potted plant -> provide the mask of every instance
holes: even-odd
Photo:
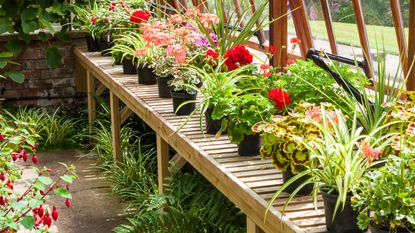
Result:
[[[269,206],[271,206],[273,201],[289,186],[298,179],[308,175],[310,178],[305,181],[291,194],[286,203],[284,209],[295,194],[304,186],[311,183],[314,184],[313,192],[313,197],[316,202],[318,191],[321,191],[323,198],[325,211],[326,225],[327,229],[331,232],[338,233],[345,233],[362,232],[357,225],[357,217],[358,213],[352,209],[350,200],[352,196],[352,192],[358,188],[360,181],[369,167],[372,161],[379,158],[383,149],[389,144],[393,134],[388,134],[378,137],[377,133],[390,125],[379,126],[377,129],[372,130],[369,134],[363,134],[363,127],[358,127],[358,122],[356,113],[350,123],[347,119],[339,110],[331,111],[327,111],[323,105],[320,112],[316,111],[309,115],[313,123],[321,133],[321,136],[305,140],[303,137],[292,135],[299,142],[309,151],[310,163],[305,165],[306,169],[296,175],[284,184],[274,195],[270,202]]]
[[[102,10],[99,6],[96,1],[90,1],[89,4],[81,5],[83,6],[73,5],[73,8],[75,17],[73,23],[74,27],[86,31],[88,34],[86,39],[88,50],[92,52],[95,51],[101,51],[100,45],[100,41],[102,36],[107,30],[105,27],[105,22]]]
[[[254,124],[259,121],[270,121],[275,112],[275,108],[269,99],[257,93],[242,94],[236,98],[227,99],[228,104],[223,104],[219,106],[216,106],[212,114],[212,117],[218,119],[225,117],[222,123],[224,125],[223,130],[227,130],[228,137],[232,143],[238,144],[238,153],[242,156],[252,156],[259,155],[260,146],[261,144],[259,134],[254,133],[251,129]]]
[[[284,116],[280,115],[273,117],[272,122],[268,122],[262,121],[255,124],[252,128],[253,132],[260,134],[262,141],[260,152],[263,159],[271,159],[274,165],[277,169],[282,171],[283,181],[286,182],[293,177],[293,176],[306,169],[306,165],[310,163],[309,156],[310,153],[304,145],[297,140],[298,137],[302,137],[304,141],[312,140],[312,139],[321,135],[320,131],[318,129],[307,116],[311,114],[315,111],[319,111],[313,104],[302,102],[295,107],[293,111]],[[305,176],[294,182],[284,190],[285,192],[292,193],[304,182],[309,178],[309,176]],[[310,194],[313,188],[313,184],[309,184],[298,190],[297,194]]]
[[[415,232],[415,154],[413,150],[410,152],[401,153],[400,157],[394,156],[390,156],[387,160],[386,165],[378,169],[369,172],[365,175],[360,183],[360,187],[355,193],[352,199],[352,204],[355,209],[359,211],[358,222],[360,229],[366,229],[369,227],[371,233],[385,233],[392,232],[396,233],[411,232]]]
[[[161,49],[155,52],[152,59],[150,66],[153,70],[157,80],[159,97],[162,98],[171,98],[171,93],[170,91],[174,88],[170,84],[174,78],[173,74],[177,66],[175,66],[175,58],[167,55],[165,49],[161,48]]]

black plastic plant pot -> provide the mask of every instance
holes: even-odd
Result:
[[[259,155],[259,153],[261,145],[261,139],[258,133],[253,135],[245,135],[243,140],[238,146],[238,152],[240,156],[255,156]]]
[[[388,233],[393,231],[389,231],[391,230],[385,227],[382,227],[378,226],[372,221],[370,225],[369,226],[367,233]],[[397,230],[393,232],[400,233],[409,233],[410,231],[402,229],[395,229]],[[412,231],[410,232],[415,232],[413,231]]]
[[[284,191],[288,193],[292,193],[303,183],[308,179],[311,177],[309,176],[304,176],[299,179],[298,179],[288,186]],[[313,189],[313,184],[307,184],[296,193],[299,195],[307,195],[311,193]],[[285,183],[295,176],[290,169],[287,171],[283,171],[282,174],[283,178],[283,182]]]
[[[99,46],[101,53],[102,56],[111,56],[111,52],[107,49],[110,49],[112,45],[112,42],[102,40],[100,41],[99,42]]]
[[[190,94],[186,92],[177,92],[173,90],[171,90],[171,94],[173,102],[173,110],[176,114],[177,115],[188,115],[195,110],[195,102],[193,102],[181,105],[187,101],[196,100],[197,94],[198,93],[192,94]],[[178,106],[182,105],[180,108]]]
[[[173,80],[173,77],[169,77],[163,78],[157,77],[157,82],[158,86],[159,96],[161,98],[171,98],[171,90],[174,88],[168,84],[169,81]]]
[[[342,210],[340,206],[333,221],[333,216],[338,196],[338,194],[328,194],[325,190],[321,190],[324,204],[326,225],[327,230],[331,233],[360,233],[364,232],[358,228],[357,221],[358,212],[353,210],[351,203],[351,196],[347,197],[344,209]]]
[[[147,66],[138,66],[137,69],[138,79],[138,83],[140,84],[149,85],[156,84],[157,82],[156,77],[154,73],[152,68],[150,68]]]
[[[100,51],[99,42],[99,40],[95,38],[94,38],[90,35],[89,34],[86,38],[87,48],[89,52],[95,52]]]
[[[213,120],[211,116],[213,111],[213,108],[210,107],[206,109],[205,113],[206,127],[206,131],[208,134],[212,134],[214,135],[219,132],[219,131],[221,128],[221,120]],[[222,134],[226,133],[227,132],[222,132]]]
[[[137,74],[137,70],[134,64],[133,64],[131,59],[123,59],[122,63],[123,71],[124,74]]]

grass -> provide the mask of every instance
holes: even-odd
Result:
[[[367,25],[366,28],[370,46],[372,48],[376,48],[376,44],[382,45],[383,44],[387,53],[394,54],[399,54],[399,50],[398,46],[394,27],[379,26],[371,25]],[[356,24],[334,22],[333,25],[337,42],[340,44],[350,45],[360,47],[360,41],[358,32]],[[312,33],[313,39],[323,39],[328,40],[328,38],[324,21],[309,21]],[[295,29],[292,20],[290,20],[288,28],[290,34],[295,34]],[[406,27],[405,32],[407,36],[408,30]]]

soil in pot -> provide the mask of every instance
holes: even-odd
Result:
[[[299,179],[298,179],[287,187],[284,191],[290,193],[294,192],[303,182],[310,178],[310,176],[304,176]],[[297,194],[300,195],[307,195],[311,193],[313,189],[313,184],[308,184],[302,188]],[[283,180],[284,183],[288,181],[290,179],[295,176],[291,171],[290,168],[289,170],[285,172],[285,171],[282,172]]]
[[[156,77],[154,73],[152,68],[150,68],[147,66],[138,66],[137,69],[138,79],[138,83],[140,84],[149,85],[156,84],[157,82]]]
[[[243,140],[238,146],[238,152],[240,156],[254,156],[259,155],[259,153],[261,145],[261,139],[258,133],[253,135],[245,135]]]
[[[94,38],[90,35],[89,34],[86,38],[87,47],[89,52],[95,52],[100,51],[99,44],[99,40],[95,38]]]
[[[171,90],[171,94],[173,102],[173,110],[176,114],[177,115],[188,115],[195,110],[195,102],[188,103],[184,105],[183,106],[182,104],[187,101],[194,100],[196,100],[197,93],[193,94],[190,94],[186,92],[178,92]],[[181,107],[179,108],[180,105],[182,105]]]
[[[213,120],[211,117],[212,111],[213,113],[213,108],[207,108],[205,112],[206,126],[206,131],[208,134],[212,134],[214,135],[219,132],[219,131],[221,128],[221,120]],[[226,134],[226,132],[222,132],[222,134]]]
[[[173,87],[168,84],[169,82],[169,81],[173,80],[174,77],[169,77],[163,78],[157,77],[157,82],[158,86],[159,96],[161,98],[171,98],[171,92],[169,91],[173,90]]]
[[[351,203],[351,196],[347,197],[346,203],[344,208],[342,211],[341,207],[338,209],[335,217],[333,221],[333,215],[336,203],[338,196],[337,194],[329,194],[322,189],[322,195],[324,204],[325,212],[325,217],[327,230],[332,233],[360,233],[364,232],[358,228],[357,221],[358,212],[353,210]]]
[[[377,225],[372,221],[367,232],[368,233],[387,233],[391,232],[389,228],[384,226],[379,226]],[[399,233],[409,233],[409,231],[402,229],[397,229],[396,232]],[[414,232],[413,230],[412,232]]]
[[[126,74],[136,74],[137,72],[137,70],[131,59],[123,59],[122,61],[123,73]]]

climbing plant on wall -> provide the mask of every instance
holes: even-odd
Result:
[[[10,78],[19,83],[24,82],[24,76],[21,72],[2,70],[9,64],[18,64],[12,60],[14,56],[20,53],[23,49],[23,45],[29,43],[31,38],[29,34],[38,32],[38,38],[46,44],[52,36],[61,40],[67,40],[68,36],[66,32],[69,26],[71,5],[63,0],[0,0],[0,35],[5,34],[18,34],[18,38],[10,40],[5,44],[5,49],[0,54],[0,78]],[[56,68],[62,66],[62,59],[61,55],[56,47],[49,43],[49,47],[45,50],[47,64],[49,68]]]

